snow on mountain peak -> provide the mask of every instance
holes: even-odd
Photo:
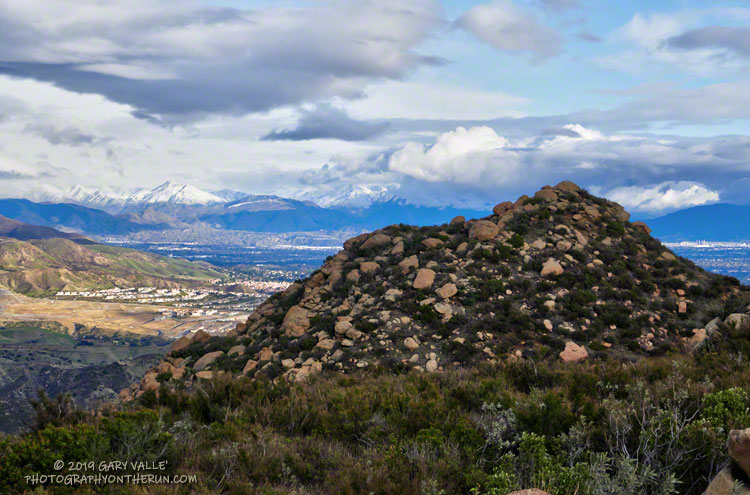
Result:
[[[140,191],[130,196],[127,201],[137,202],[156,203],[189,204],[201,204],[220,203],[225,201],[221,197],[199,189],[191,185],[175,183],[168,181],[151,190]]]

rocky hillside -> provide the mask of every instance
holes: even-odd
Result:
[[[99,244],[84,238],[37,238],[26,241],[0,236],[0,287],[28,295],[39,296],[53,294],[60,290],[79,290],[120,286],[145,286],[174,287],[195,285],[223,277],[222,273],[215,270],[209,265],[142,252],[132,249]]]
[[[348,240],[341,251],[310,276],[269,299],[228,337],[212,338],[202,334],[176,341],[168,358],[144,377],[141,389],[153,389],[171,377],[209,378],[218,372],[300,379],[325,369],[348,373],[358,369],[379,366],[395,371],[416,370],[432,372],[490,361],[549,359],[575,362],[590,359],[634,360],[642,356],[694,350],[738,308],[749,292],[735,280],[703,271],[691,262],[676,256],[650,235],[644,222],[629,223],[629,215],[620,205],[593,196],[572,183],[564,182],[510,202],[499,203],[488,217],[472,220],[457,216],[449,224],[420,228],[397,224]]]

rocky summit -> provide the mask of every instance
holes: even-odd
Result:
[[[532,196],[499,203],[487,218],[469,220],[459,216],[447,224],[429,227],[393,225],[349,239],[341,251],[308,277],[271,297],[228,336],[209,338],[202,334],[178,340],[164,362],[146,375],[140,388],[123,391],[124,398],[154,387],[171,376],[185,379],[208,378],[219,372],[300,380],[326,369],[346,373],[370,367],[431,372],[489,362],[530,359],[547,359],[578,363],[596,359],[636,360],[643,356],[695,351],[722,325],[728,308],[748,293],[735,279],[708,273],[664,247],[642,222],[629,222],[629,214],[618,204],[594,196],[568,181],[552,187],[546,186]],[[735,314],[731,323],[745,325],[746,314]]]

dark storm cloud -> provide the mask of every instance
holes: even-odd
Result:
[[[418,66],[443,63],[437,58],[421,55],[414,49],[442,23],[439,4],[435,0],[326,2],[309,8],[248,10],[220,9],[191,10],[191,3],[158,1],[144,8],[121,0],[89,6],[68,6],[72,10],[81,7],[82,15],[67,14],[62,28],[55,23],[62,8],[58,2],[46,0],[50,8],[0,10],[0,73],[51,82],[70,91],[101,94],[114,101],[134,106],[139,117],[181,119],[208,114],[244,114],[333,97],[356,98],[368,82],[389,78],[399,78]]]
[[[319,105],[312,110],[304,110],[295,128],[281,131],[274,130],[261,139],[266,140],[287,140],[298,141],[316,139],[337,139],[347,141],[363,141],[383,134],[389,128],[389,123],[360,121],[353,119],[347,115],[345,111],[329,105]]]
[[[710,27],[701,28],[688,31],[678,36],[668,39],[666,43],[671,47],[689,50],[704,48],[718,48],[725,49],[745,57],[750,56],[750,28],[744,27],[709,26]]]

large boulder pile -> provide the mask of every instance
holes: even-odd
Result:
[[[722,325],[750,326],[750,315],[737,313],[716,321],[716,313],[735,307],[749,293],[735,280],[709,273],[672,253],[649,234],[646,224],[631,224],[622,206],[593,196],[572,183],[563,182],[554,187],[546,186],[534,195],[499,203],[488,217],[471,221],[458,216],[447,224],[429,227],[394,225],[347,240],[342,249],[306,279],[269,298],[249,318],[226,336],[207,339],[202,335],[178,340],[165,360],[164,371],[150,370],[139,390],[130,391],[132,395],[154,388],[173,371],[188,381],[221,373],[301,380],[324,370],[346,373],[373,367],[430,372],[487,362],[537,358],[554,359],[578,366],[605,355],[626,360],[669,352],[689,352],[700,348]]]

